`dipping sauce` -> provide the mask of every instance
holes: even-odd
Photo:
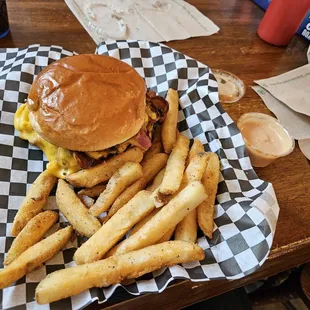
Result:
[[[265,114],[259,113],[247,113],[240,118],[237,125],[241,132],[251,159],[252,165],[256,167],[264,167],[268,165],[277,158],[288,155],[294,149],[295,143],[294,141],[285,128],[274,118]]]
[[[244,84],[238,77],[231,73],[223,70],[215,69],[213,73],[218,83],[219,100],[223,103],[232,103],[236,102],[244,96],[245,92],[245,86]]]

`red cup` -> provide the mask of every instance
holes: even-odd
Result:
[[[300,0],[296,1],[288,0],[272,0],[258,29],[258,34],[260,38],[269,43],[275,45],[280,46],[284,46],[288,44],[297,30],[309,9],[310,9],[310,0]]]

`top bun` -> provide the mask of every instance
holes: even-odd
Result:
[[[47,141],[57,146],[71,150],[80,151],[99,151],[121,143],[134,136],[141,128],[145,120],[145,101],[146,87],[143,79],[131,66],[117,59],[107,56],[86,54],[63,58],[54,62],[43,70],[37,77],[32,85],[28,97],[28,105],[30,112],[30,120],[35,131]]]

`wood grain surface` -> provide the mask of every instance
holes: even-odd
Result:
[[[243,114],[247,112],[260,112],[272,115],[259,97],[250,87],[255,79],[271,77],[303,65],[307,63],[306,54],[307,46],[301,38],[295,37],[287,48],[274,47],[264,42],[257,36],[256,31],[264,12],[249,0],[191,0],[190,3],[194,5],[204,14],[213,20],[221,28],[220,33],[209,37],[193,38],[181,41],[168,42],[167,45],[208,65],[213,69],[218,68],[232,72],[241,78],[247,86],[246,95],[237,103],[223,106],[235,121]],[[271,165],[265,168],[255,169],[260,178],[273,183],[281,209],[272,251],[268,260],[259,271],[241,280],[231,282],[225,281],[213,281],[209,283],[192,283],[188,281],[183,281],[172,285],[160,295],[146,295],[135,298],[130,297],[124,294],[118,294],[107,303],[101,306],[91,306],[91,308],[100,308],[110,306],[114,308],[138,309],[144,305],[151,309],[162,307],[166,309],[177,309],[265,277],[278,272],[306,262],[310,260],[310,168],[309,163],[297,147],[289,156],[277,160]],[[67,7],[63,0],[26,0],[22,1],[14,0],[7,0],[11,33],[0,41],[0,47],[22,47],[37,43],[44,45],[59,45],[79,53],[94,53],[96,45]],[[121,302],[127,296],[128,301]]]

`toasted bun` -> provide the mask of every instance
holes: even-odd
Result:
[[[38,76],[32,85],[28,98],[28,105],[30,112],[30,120],[35,131],[46,140],[53,144],[70,150],[83,151],[95,151],[102,150],[121,143],[134,136],[141,128],[145,120],[145,101],[146,87],[144,81],[132,67],[121,61],[108,56],[86,54],[64,58],[53,63],[44,69]]]

